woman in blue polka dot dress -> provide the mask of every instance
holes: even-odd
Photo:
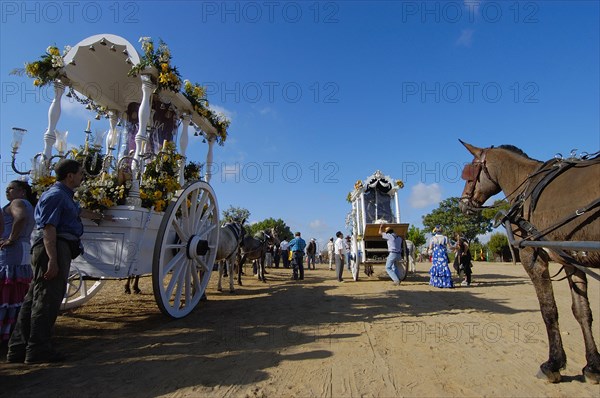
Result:
[[[436,226],[433,231],[433,236],[430,241],[429,250],[432,256],[432,266],[430,270],[430,280],[429,284],[435,287],[442,288],[453,288],[452,274],[449,267],[447,254],[448,240],[446,236],[442,235],[440,226]]]

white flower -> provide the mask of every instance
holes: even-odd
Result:
[[[52,67],[56,68],[60,68],[64,67],[64,61],[62,57],[58,55],[53,55],[52,58]]]

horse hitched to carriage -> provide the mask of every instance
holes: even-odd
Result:
[[[355,183],[354,190],[348,194],[348,201],[352,204],[352,209],[347,218],[347,224],[352,227],[351,246],[351,252],[352,262],[351,267],[353,279],[358,281],[360,265],[363,265],[365,274],[370,277],[374,274],[373,264],[385,264],[388,252],[386,242],[378,232],[380,224],[384,223],[393,229],[395,233],[401,237],[404,243],[403,258],[397,265],[405,280],[407,273],[407,261],[408,251],[405,244],[409,224],[400,222],[400,210],[398,196],[398,190],[403,187],[403,182],[384,175],[378,170],[363,181],[359,180]]]
[[[171,65],[171,52],[162,41],[156,46],[150,38],[141,38],[143,54],[139,53],[126,39],[110,34],[102,34],[86,38],[61,54],[57,47],[49,47],[40,60],[26,64],[25,69],[15,71],[32,77],[36,86],[54,84],[54,97],[48,113],[48,125],[43,137],[44,149],[35,156],[31,171],[21,171],[16,167],[15,158],[26,130],[14,128],[13,150],[13,169],[20,174],[29,174],[34,190],[40,193],[54,182],[52,171],[54,163],[61,158],[72,157],[82,161],[86,174],[86,179],[76,194],[83,207],[111,216],[112,221],[103,221],[98,224],[85,219],[82,240],[85,252],[73,261],[63,309],[83,304],[95,294],[106,279],[121,279],[136,275],[151,274],[154,296],[160,310],[169,317],[179,318],[188,315],[201,300],[210,278],[219,240],[219,209],[215,194],[210,184],[210,166],[201,177],[201,164],[192,162],[185,163],[190,129],[208,144],[206,164],[212,164],[214,143],[222,145],[227,136],[228,120],[210,109],[202,86],[181,80],[178,70]],[[66,96],[96,113],[96,119],[108,118],[107,133],[92,133],[89,120],[86,130],[85,145],[78,150],[67,151],[66,138],[57,128],[61,113],[61,99],[66,91]]]
[[[561,155],[545,162],[529,158],[522,150],[511,145],[505,145],[495,148],[479,148],[460,141],[475,158],[463,170],[462,177],[466,181],[460,204],[462,210],[467,213],[483,210],[485,201],[502,191],[510,205],[509,211],[499,213],[497,225],[504,224],[510,244],[519,250],[521,261],[535,288],[547,332],[549,344],[549,359],[540,366],[540,376],[551,382],[561,382],[560,370],[565,367],[567,359],[563,346],[558,321],[558,310],[553,292],[552,281],[557,275],[551,276],[549,270],[549,260],[559,263],[564,271],[571,290],[573,314],[580,325],[584,337],[586,365],[582,370],[585,380],[596,384],[600,382],[600,355],[593,337],[592,316],[587,293],[587,275],[600,281],[600,276],[590,269],[600,267],[600,152],[593,154],[584,153],[577,157],[575,153],[566,158]]]

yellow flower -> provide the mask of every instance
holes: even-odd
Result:
[[[47,51],[48,54],[52,55],[56,55],[56,56],[60,55],[60,52],[58,48],[54,46],[49,46],[46,51]]]
[[[165,206],[165,201],[163,200],[160,200],[156,201],[154,210],[157,212],[162,212]]]

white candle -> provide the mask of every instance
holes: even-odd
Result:
[[[90,130],[91,126],[91,121],[89,120],[88,119],[86,131],[92,131]]]
[[[110,147],[114,148],[117,143],[118,137],[118,133],[117,129],[113,129],[111,132],[110,143]]]

